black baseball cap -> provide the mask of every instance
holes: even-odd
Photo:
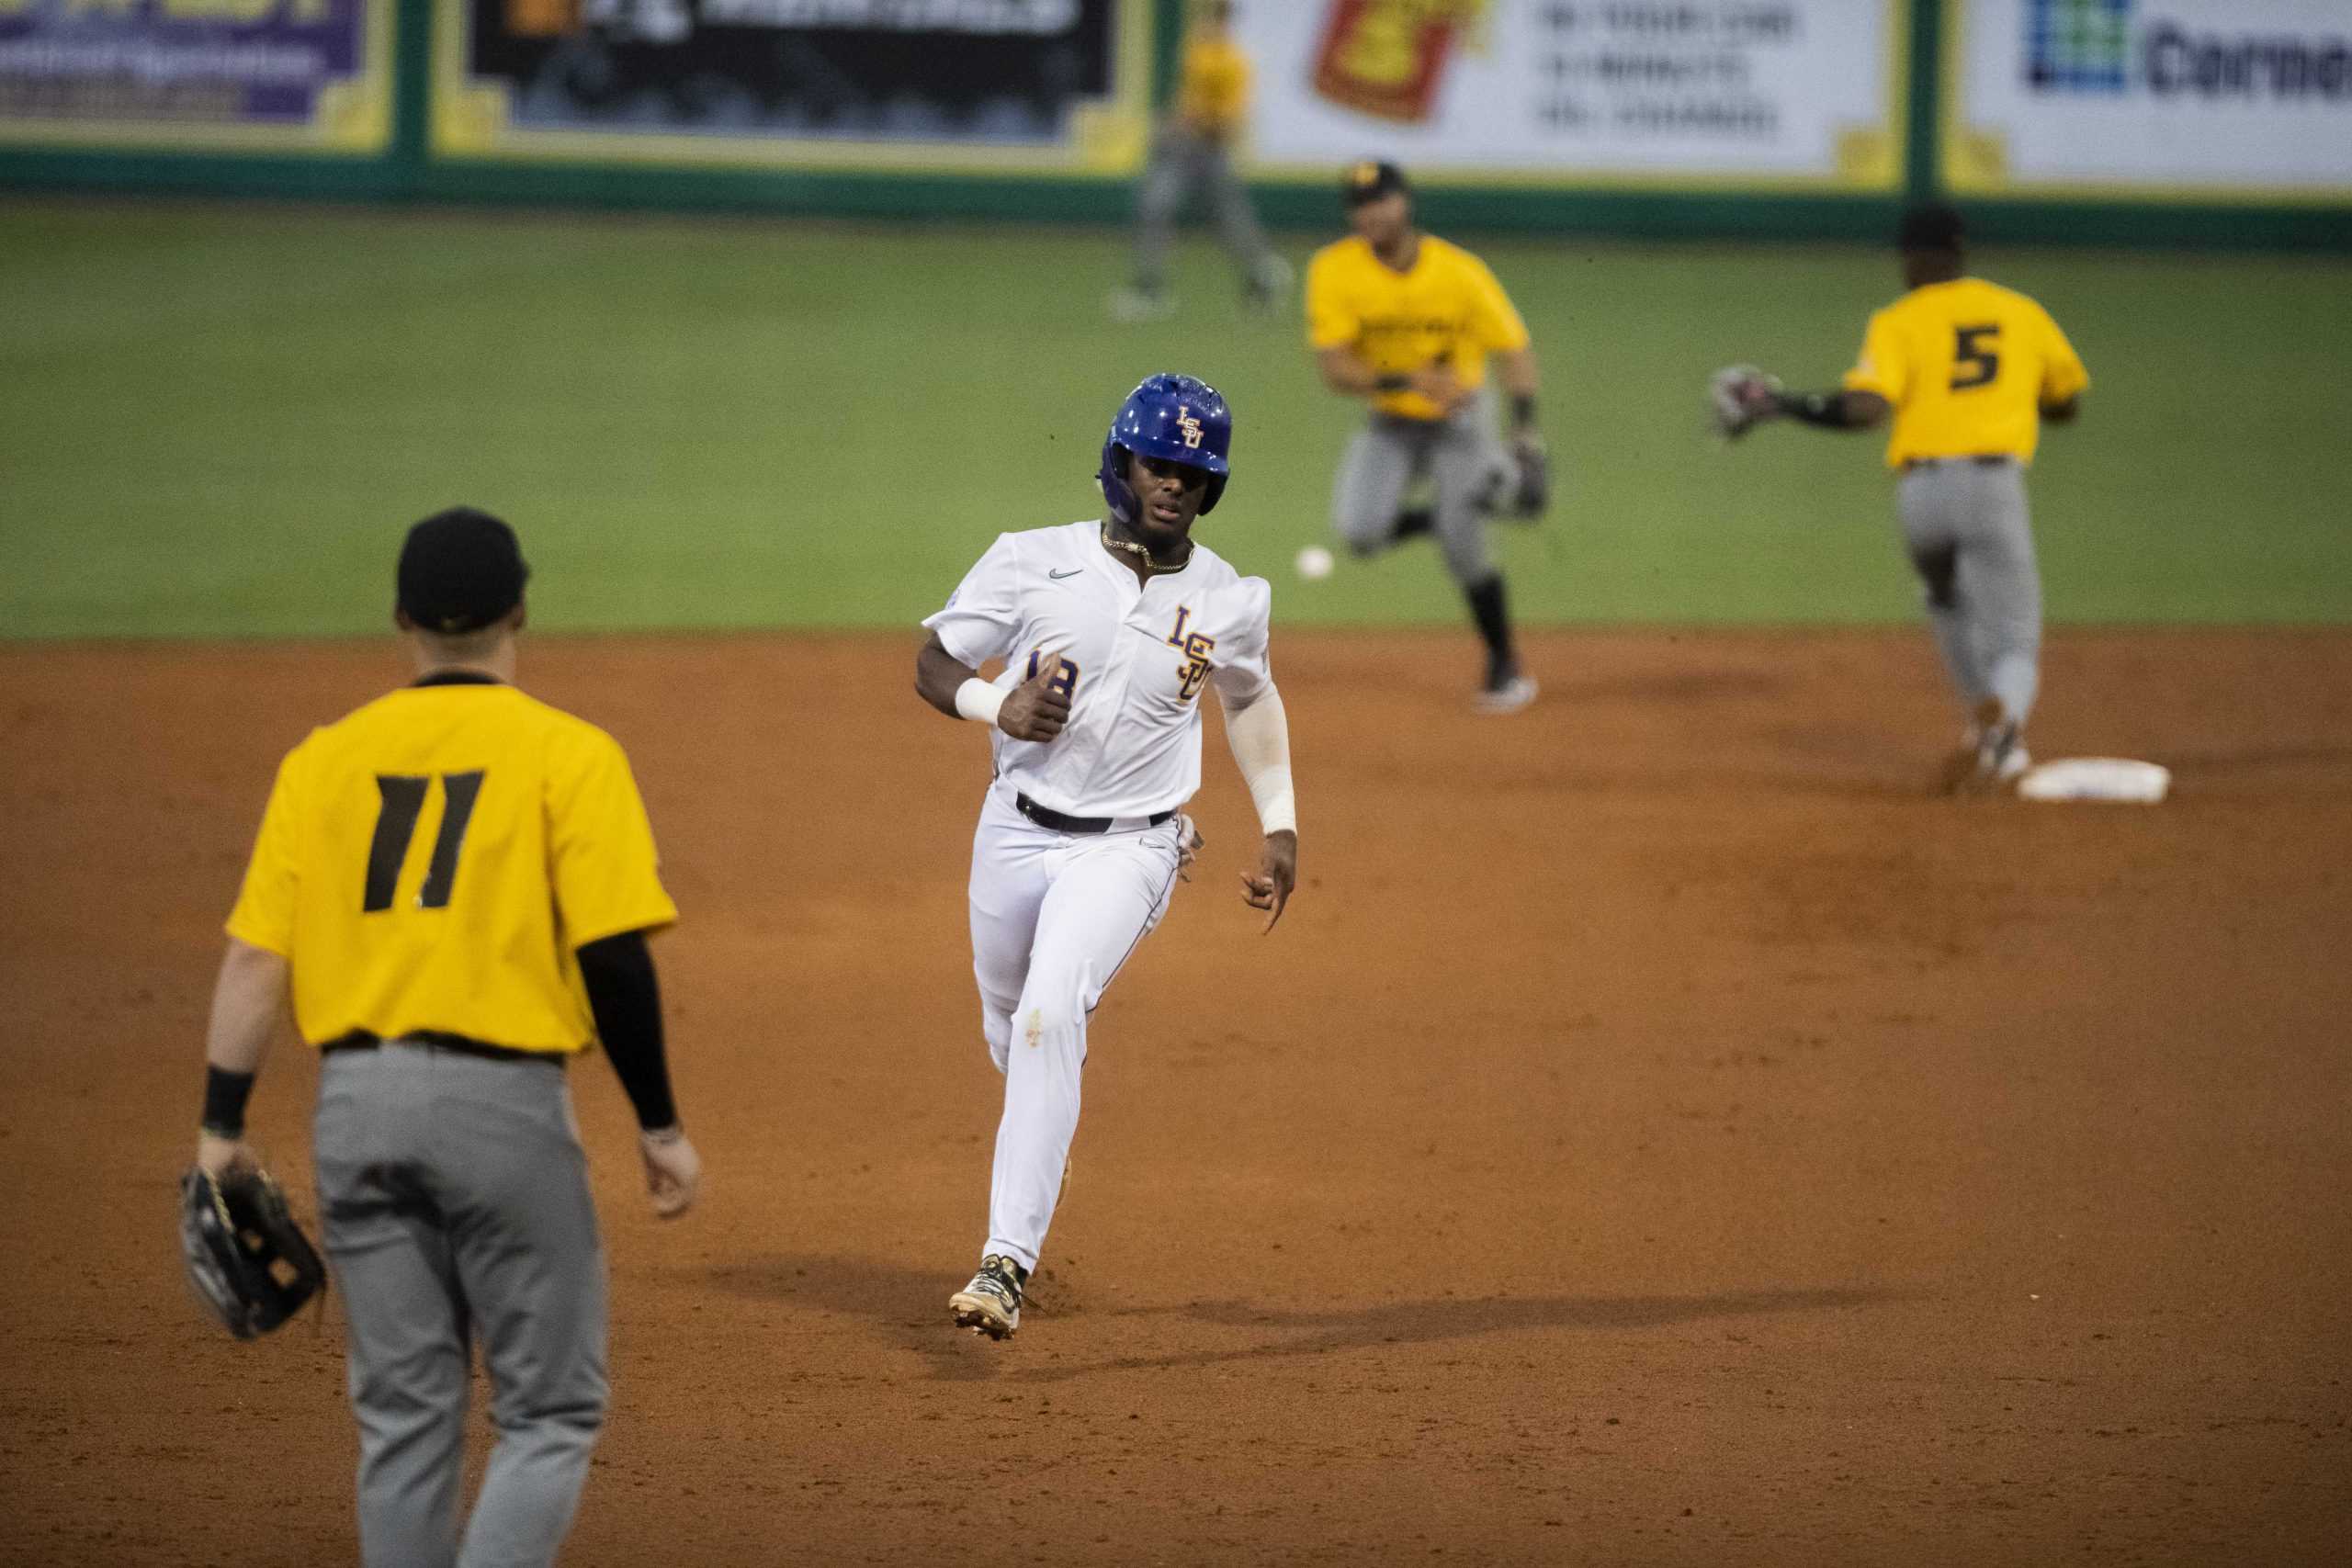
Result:
[[[521,603],[528,574],[514,531],[503,520],[477,509],[460,506],[445,510],[414,525],[408,533],[397,567],[397,607],[421,630],[452,635],[479,630],[500,620]]]
[[[1401,168],[1390,162],[1366,160],[1351,164],[1343,175],[1341,185],[1343,203],[1351,209],[1396,193],[1409,193],[1410,187]]]
[[[1938,203],[1915,206],[1905,210],[1898,226],[1897,247],[1904,252],[1959,252],[1964,234],[1964,225],[1960,213],[1948,204]]]

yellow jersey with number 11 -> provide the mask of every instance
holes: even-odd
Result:
[[[444,675],[387,695],[307,737],[281,763],[228,934],[289,959],[297,1028],[314,1045],[360,1031],[386,1039],[428,1031],[522,1051],[568,1055],[592,1043],[595,1028],[573,953],[588,942],[673,922],[677,910],[659,881],[652,833],[624,752],[604,731],[486,676]]]
[[[2048,312],[2035,299],[1978,278],[1964,277],[1917,288],[1871,317],[1860,361],[1843,378],[1846,389],[1877,393],[1894,407],[1894,424],[1885,457],[1892,468],[1914,459],[2007,455],[2030,463],[2038,444],[2041,407],[2070,400],[2089,385],[2084,364]]]

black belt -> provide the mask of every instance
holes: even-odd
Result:
[[[1023,794],[1016,793],[1016,807],[1021,814],[1041,826],[1064,833],[1092,835],[1105,833],[1117,818],[1087,818],[1069,816],[1038,804]],[[1155,827],[1170,820],[1177,813],[1171,808],[1145,818],[1146,826]]]
[[[1989,467],[2007,465],[2018,461],[2013,454],[1980,454],[1940,457],[1917,457],[1905,459],[1902,466],[1905,470],[1916,468],[1963,463]]]
[[[528,1051],[486,1043],[459,1034],[435,1031],[413,1031],[394,1038],[390,1043],[420,1045],[454,1054],[497,1061],[548,1062],[561,1066],[563,1057],[556,1053]],[[356,1030],[321,1044],[322,1054],[379,1049],[388,1043],[384,1038],[366,1030]]]

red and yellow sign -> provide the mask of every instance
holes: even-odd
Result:
[[[1406,123],[1421,123],[1429,120],[1449,61],[1464,46],[1482,18],[1486,0],[1332,0],[1316,57],[1313,81],[1318,95],[1359,113]]]

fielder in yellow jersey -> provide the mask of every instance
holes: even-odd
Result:
[[[1838,391],[1790,394],[1764,374],[1738,367],[1716,377],[1717,415],[1732,436],[1766,418],[1787,417],[1824,429],[1861,430],[1893,421],[1885,459],[1898,473],[1898,515],[1944,662],[1970,716],[1962,747],[1944,771],[1949,788],[2006,788],[2030,765],[2022,735],[2037,694],[2041,599],[2023,480],[2044,423],[2071,423],[2089,379],[2082,361],[2049,313],[2030,297],[1962,273],[1961,217],[1949,207],[1930,206],[1906,213],[1899,235],[1907,293],[1871,316],[1859,359]]]
[[[675,1216],[693,1202],[701,1164],[678,1121],[669,1084],[658,986],[645,936],[677,916],[658,878],[652,836],[626,758],[611,737],[512,687],[526,570],[512,530],[486,513],[458,508],[415,525],[399,558],[396,621],[411,638],[420,678],[305,739],[282,762],[235,909],[212,1010],[198,1165],[216,1173],[254,1159],[243,1139],[243,1107],[289,993],[299,1032],[323,1054],[313,1145],[326,1246],[346,1304],[351,1397],[361,1431],[357,1506],[364,1562],[386,1566],[551,1562],[570,1527],[605,1407],[605,1273],[563,1065],[600,1038],[642,1125],[641,1152],[656,1213]],[[501,1434],[463,1537],[458,1509],[470,1339],[480,1337]]]
[[[1348,170],[1341,187],[1353,234],[1319,250],[1309,265],[1306,294],[1306,338],[1329,389],[1370,401],[1372,416],[1343,454],[1334,486],[1332,525],[1355,555],[1368,558],[1408,537],[1433,533],[1487,649],[1486,670],[1476,705],[1489,714],[1514,711],[1533,699],[1536,682],[1522,671],[1510,631],[1502,575],[1488,555],[1485,528],[1490,515],[1533,522],[1548,506],[1550,475],[1534,409],[1540,375],[1528,330],[1493,274],[1477,256],[1415,227],[1408,185],[1395,164],[1365,162]],[[1510,447],[1500,442],[1487,371],[1490,356],[1510,402]],[[1422,479],[1431,487],[1430,505],[1405,508],[1407,490]]]
[[[1361,235],[1334,243],[1317,253],[1310,265],[1306,309],[1309,343],[1316,351],[1347,348],[1374,374],[1369,401],[1375,412],[1426,423],[1443,419],[1460,400],[1449,389],[1424,390],[1414,380],[1426,368],[1451,378],[1454,389],[1474,394],[1485,385],[1488,355],[1526,351],[1531,341],[1523,321],[1489,268],[1475,254],[1433,235],[1421,234],[1411,261],[1402,271],[1384,261]]]
[[[302,958],[292,973],[294,1020],[305,1041],[322,1046],[359,1034],[385,1040],[424,1032],[466,1036],[503,1049],[568,1056],[593,1043],[595,1027],[574,952],[613,935],[670,925],[677,911],[657,878],[650,829],[622,750],[606,734],[486,674],[445,670],[311,733],[282,763],[228,933],[256,948]]]
[[[1232,33],[1229,0],[1194,0],[1180,58],[1178,83],[1171,112],[1157,131],[1137,194],[1136,267],[1133,284],[1113,294],[1110,309],[1114,318],[1127,322],[1161,318],[1174,309],[1168,280],[1177,218],[1187,200],[1198,194],[1214,215],[1221,240],[1240,273],[1245,302],[1254,309],[1272,310],[1287,293],[1294,276],[1289,264],[1271,247],[1256,218],[1247,189],[1233,166],[1233,148],[1244,131],[1251,89],[1251,63]]]
[[[1895,470],[1924,460],[2004,457],[2030,465],[2037,449],[2041,420],[2062,409],[2070,410],[2089,381],[2081,361],[2049,313],[2031,298],[1982,279],[1962,276],[1921,285],[1871,316],[1860,358],[1842,378],[1846,391],[1874,395],[1891,409],[1893,423],[1885,460]]]

